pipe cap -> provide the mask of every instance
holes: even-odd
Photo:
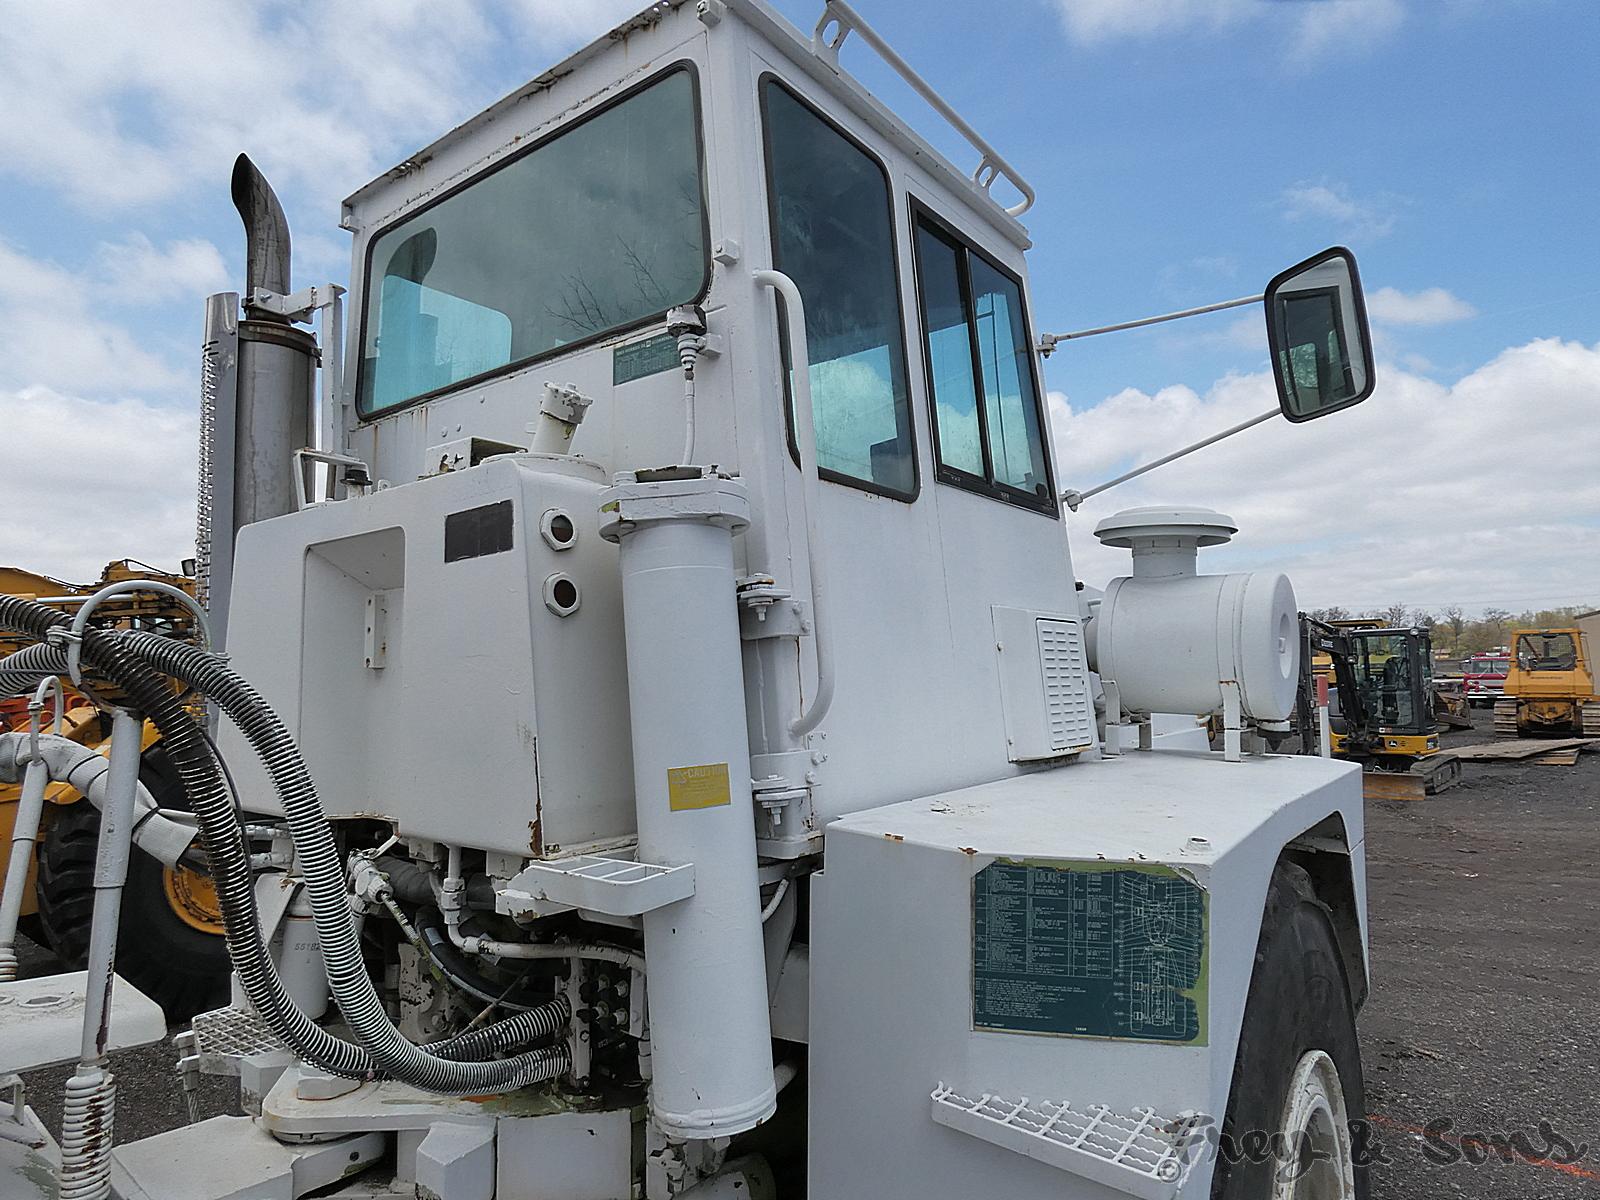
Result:
[[[1230,516],[1207,508],[1184,508],[1158,505],[1136,507],[1122,510],[1101,520],[1094,529],[1095,536],[1106,546],[1132,549],[1139,543],[1148,543],[1150,539],[1170,539],[1170,544],[1190,544],[1196,548],[1224,544],[1238,531],[1238,525]]]

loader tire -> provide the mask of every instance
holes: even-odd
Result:
[[[1211,1192],[1212,1200],[1271,1200],[1277,1194],[1368,1198],[1364,1085],[1351,991],[1329,908],[1316,897],[1309,875],[1297,865],[1279,862],[1269,886]],[[1305,1104],[1294,1099],[1317,1091],[1320,1077],[1323,1092],[1342,1101],[1344,1128],[1326,1120],[1304,1124]],[[1299,1189],[1288,1188],[1281,1181],[1299,1177]]]
[[[176,904],[165,866],[135,846],[131,852],[119,923],[116,972],[161,1005],[170,1023],[184,1022],[198,1012],[227,1003],[230,965],[225,940]],[[85,800],[53,809],[40,849],[37,890],[39,917],[47,946],[71,969],[82,969],[87,959],[94,899],[93,877],[100,823],[100,812]],[[141,779],[163,807],[187,807],[159,758],[151,763],[149,755]]]

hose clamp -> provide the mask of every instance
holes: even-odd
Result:
[[[43,725],[40,719],[44,711],[49,693],[53,691],[55,700],[55,715],[52,723],[56,736],[65,735],[65,704],[64,691],[59,676],[51,675],[41,681],[27,707],[30,718],[30,725],[26,758],[23,763],[42,761],[39,739],[43,731]]]

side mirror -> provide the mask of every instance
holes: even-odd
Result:
[[[1373,353],[1365,304],[1354,255],[1343,247],[1332,247],[1275,276],[1267,286],[1264,297],[1271,357],[1282,416],[1293,422],[1308,421],[1354,405],[1366,399],[1374,389]]]

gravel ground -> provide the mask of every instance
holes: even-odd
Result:
[[[1423,802],[1372,802],[1367,805],[1369,901],[1373,989],[1360,1021],[1371,1118],[1389,1163],[1374,1166],[1372,1200],[1402,1200],[1462,1196],[1491,1200],[1552,1200],[1600,1195],[1600,938],[1596,932],[1596,881],[1600,874],[1600,752],[1589,751],[1573,767],[1467,762],[1459,785]],[[1556,1143],[1556,1155],[1568,1163],[1528,1161],[1551,1148],[1540,1122],[1584,1152],[1575,1163]],[[1473,731],[1449,735],[1447,745],[1492,740],[1489,715],[1482,712]],[[1496,1135],[1512,1146],[1508,1162],[1494,1148]]]
[[[1370,1114],[1377,1145],[1371,1200],[1432,1200],[1460,1196],[1484,1200],[1565,1200],[1570,1197],[1600,1198],[1600,936],[1596,932],[1596,881],[1600,876],[1600,753],[1589,752],[1571,767],[1469,762],[1457,787],[1421,802],[1372,802],[1367,813],[1373,991],[1360,1020]],[[114,1056],[119,1081],[118,1142],[172,1128],[187,1118],[168,1044]],[[53,1129],[59,1126],[61,1088],[70,1067],[28,1075],[29,1099]],[[234,1111],[235,1091],[228,1080],[206,1080],[201,1096],[202,1116]],[[23,959],[25,973],[59,970],[52,956],[36,948]],[[1476,731],[1450,734],[1448,743],[1490,740],[1488,714],[1482,713]],[[1567,1154],[1541,1127],[1583,1153]]]

